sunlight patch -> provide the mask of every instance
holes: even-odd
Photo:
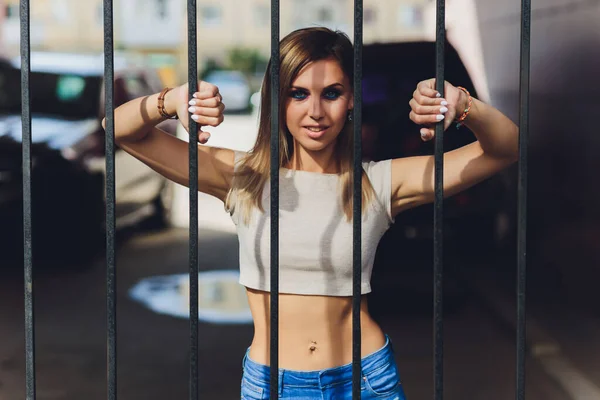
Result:
[[[252,322],[252,318],[249,308],[245,288],[239,284],[239,271],[227,270],[205,271],[198,274],[199,286],[199,320],[211,323],[224,324],[248,324]],[[181,318],[189,318],[189,274],[177,274],[173,275],[156,276],[143,279],[130,289],[129,296],[157,313],[169,315]]]

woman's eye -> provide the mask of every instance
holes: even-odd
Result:
[[[339,91],[335,90],[330,90],[326,92],[325,93],[325,98],[330,99],[330,100],[337,99],[341,94]]]
[[[301,91],[295,90],[297,91],[292,91],[289,96],[295,99],[302,99],[306,98],[306,93],[305,93]]]

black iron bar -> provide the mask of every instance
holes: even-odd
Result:
[[[23,185],[23,219],[24,241],[24,293],[25,309],[25,347],[26,369],[26,400],[32,400],[36,399],[35,352],[34,298],[33,275],[32,232],[32,192],[31,171],[32,167],[31,148],[32,142],[30,96],[30,0],[20,0],[20,31],[21,39],[20,43],[21,61],[21,93],[22,111],[21,115],[22,125],[22,163]]]
[[[105,104],[105,127],[106,183],[105,187],[106,227],[107,309],[107,394],[109,400],[115,400],[117,396],[117,326],[116,315],[117,311],[116,294],[116,285],[115,232],[115,206],[116,202],[115,185],[114,122],[114,62],[113,29],[113,0],[104,0],[104,64]]]
[[[443,184],[444,151],[443,144],[444,124],[442,120],[435,128],[434,197],[434,230],[433,234],[434,246],[433,253],[434,269],[433,273],[434,277],[433,321],[434,331],[434,400],[443,400],[443,201],[444,197]],[[446,39],[445,24],[445,0],[437,0],[436,9],[436,89],[441,95],[445,96],[444,84],[445,80],[444,74],[445,70],[445,43]]]
[[[280,25],[280,9],[279,0],[271,0],[271,130],[270,153],[270,219],[271,242],[270,261],[270,386],[271,399],[277,400],[279,395],[278,390],[279,385],[278,366],[278,354],[279,338],[278,334],[279,298],[279,168],[280,164],[279,127],[279,107],[280,75],[279,71],[280,65],[279,33]]]
[[[354,91],[353,128],[354,133],[353,148],[353,274],[352,327],[352,399],[361,399],[361,325],[360,316],[361,294],[362,264],[361,250],[362,194],[362,130],[362,67],[363,23],[363,0],[354,0],[354,75],[353,81]]]
[[[189,120],[189,235],[189,315],[190,320],[189,387],[189,400],[197,400],[199,395],[198,356],[198,229],[198,154],[197,123],[192,119],[190,113]],[[188,32],[188,80],[189,98],[192,98],[193,94],[198,91],[197,50],[197,7],[196,0],[188,0],[187,6]]]
[[[519,152],[518,175],[518,203],[517,264],[517,334],[516,399],[525,400],[525,350],[526,328],[526,243],[527,209],[528,140],[529,134],[529,99],[530,77],[530,45],[531,23],[531,0],[522,0],[521,21],[520,73],[519,102]]]

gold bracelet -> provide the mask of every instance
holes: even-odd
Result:
[[[158,102],[157,107],[160,115],[165,118],[170,119],[178,119],[178,116],[176,112],[174,115],[169,115],[166,111],[164,107],[164,97],[169,90],[171,90],[171,88],[165,87],[160,93],[158,97]]]
[[[472,106],[472,97],[467,89],[463,88],[465,87],[458,86],[457,89],[462,90],[468,97],[468,103],[467,107],[460,116],[455,119],[457,129],[464,125],[464,122],[471,110]]]

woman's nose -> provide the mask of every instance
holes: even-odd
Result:
[[[323,117],[323,111],[320,99],[315,99],[317,100],[311,100],[310,104],[309,105],[309,116],[313,119],[317,120]]]

